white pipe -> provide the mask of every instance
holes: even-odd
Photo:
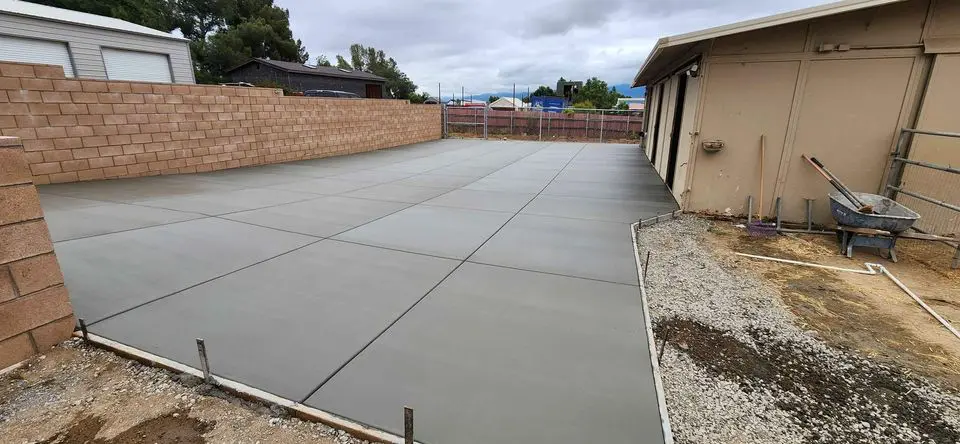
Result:
[[[640,222],[635,222],[630,226],[639,284],[642,308],[652,369],[659,412],[661,420],[662,431],[665,444],[674,444],[673,436],[666,404],[662,381],[660,374],[654,335],[652,329],[651,319],[645,288],[644,275],[637,243],[637,231],[640,225]]]
[[[829,266],[811,263],[778,258],[740,253],[735,253],[736,255],[758,259],[778,262],[812,267],[844,272],[849,272],[868,275],[875,275],[879,272],[873,268],[875,267],[883,267],[879,264],[865,263],[867,270],[851,269]]]
[[[956,337],[960,340],[960,333],[948,321],[943,318],[924,302],[898,279],[885,268],[881,266],[881,271],[890,279],[902,290],[906,293],[932,316],[936,319]]]
[[[740,253],[734,253],[737,255],[757,259],[797,265],[806,266],[843,272],[848,272],[869,275],[874,275],[883,274],[895,283],[901,290],[907,294],[918,304],[941,324],[946,328],[958,339],[960,339],[960,332],[947,321],[924,302],[881,264],[871,263],[865,263],[867,270],[850,269],[830,266],[778,258]]]

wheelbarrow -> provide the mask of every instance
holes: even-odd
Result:
[[[833,192],[829,194],[831,206],[831,214],[838,224],[838,239],[841,245],[841,254],[852,257],[854,246],[862,246],[886,249],[890,258],[893,262],[897,261],[895,250],[896,241],[900,234],[912,226],[920,215],[899,203],[883,196],[873,194],[853,192],[854,196],[864,204],[872,206],[874,212],[869,214],[858,211],[857,205],[852,202],[840,192]]]

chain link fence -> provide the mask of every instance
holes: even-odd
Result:
[[[483,106],[443,106],[443,128],[445,137],[505,138],[511,139],[561,141],[581,141],[619,143],[638,143],[642,137],[643,119],[643,110],[617,110],[558,108],[539,108],[508,110],[498,110]]]

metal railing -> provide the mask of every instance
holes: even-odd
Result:
[[[884,192],[888,198],[897,199],[899,195],[905,195],[936,206],[960,213],[960,206],[923,194],[915,190],[905,189],[907,184],[903,183],[904,173],[907,166],[912,166],[939,171],[955,175],[960,179],[960,169],[950,165],[944,165],[910,158],[912,141],[915,135],[922,135],[953,138],[960,139],[960,133],[922,130],[906,128],[901,128],[895,150],[891,155],[892,159]],[[960,242],[951,240],[944,243],[956,249],[951,268],[960,268]],[[924,232],[924,230],[914,227],[918,231]],[[956,192],[955,188],[951,191]]]
[[[491,136],[501,136],[541,140],[565,140],[611,142],[635,142],[641,139],[643,120],[643,111],[637,110],[586,109],[574,108],[535,108],[508,110],[497,110],[482,106],[444,106],[442,116],[444,137],[460,136],[489,138]]]
[[[915,134],[956,138],[960,139],[960,133],[944,132],[902,128],[898,140],[895,150],[892,154],[892,160],[885,192],[888,198],[896,199],[898,193],[913,197],[951,210],[960,212],[960,207],[913,191],[905,190],[902,185],[903,174],[905,165],[913,165],[925,168],[956,174],[960,174],[960,169],[947,165],[943,165],[910,159],[908,158],[909,152],[907,148]]]

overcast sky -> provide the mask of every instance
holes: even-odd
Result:
[[[344,1],[276,0],[277,4],[290,10],[291,26],[295,37],[301,39],[311,55],[311,63],[322,53],[332,61],[338,52],[349,60],[348,46],[355,42],[383,49],[421,89],[436,94],[438,82],[442,84],[445,97],[464,85],[468,93],[509,91],[516,82],[518,91],[540,84],[554,85],[559,76],[574,80],[596,75],[611,84],[629,83],[655,42],[660,37],[825,3],[825,0],[348,0]]]

